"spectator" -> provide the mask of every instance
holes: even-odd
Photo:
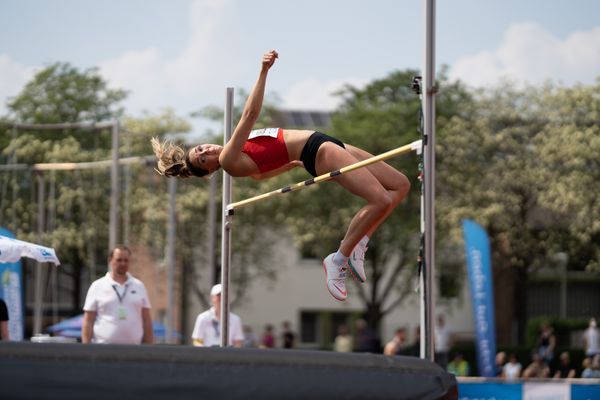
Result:
[[[540,327],[540,335],[538,341],[538,353],[542,358],[546,364],[550,365],[554,358],[554,353],[556,345],[556,338],[554,334],[551,326],[547,323],[542,323]]]
[[[497,377],[502,375],[504,365],[506,364],[506,353],[502,351],[496,354],[495,361],[495,370],[496,368],[495,374]]]
[[[222,288],[221,284],[216,284],[210,290],[212,308],[199,314],[195,322],[192,334],[193,346],[205,347],[220,346],[221,342],[221,296]],[[229,315],[228,338],[228,345],[239,348],[243,346],[244,338],[244,334],[240,317],[230,311]]]
[[[334,341],[334,345],[333,349],[337,352],[352,352],[353,348],[353,341],[348,328],[346,325],[340,325],[338,328],[338,333]]]
[[[447,365],[448,361],[448,352],[452,345],[452,335],[450,331],[446,325],[444,315],[440,314],[437,318],[437,324],[435,328],[434,336],[435,344],[435,362],[443,368],[445,369]]]
[[[585,331],[583,336],[585,347],[586,356],[592,358],[597,354],[600,354],[600,333],[597,327],[596,318],[590,318],[588,327]]]
[[[261,347],[264,348],[274,348],[276,344],[276,341],[274,333],[274,329],[273,325],[269,324],[267,324],[261,338]]]
[[[518,362],[516,355],[512,352],[509,357],[508,361],[503,367],[501,376],[508,380],[515,380],[521,376],[522,368],[522,364]]]
[[[369,327],[367,323],[364,319],[358,319],[356,323],[357,338],[355,352],[360,352],[381,353],[380,342],[375,332],[371,329]]]
[[[557,367],[553,374],[553,378],[574,378],[576,373],[575,369],[571,364],[569,353],[565,351],[560,354],[559,358],[559,362]]]
[[[131,254],[129,247],[120,245],[114,248],[109,255],[109,261],[110,269],[105,276],[93,282],[88,290],[83,309],[84,315],[82,326],[82,343],[138,344],[143,343],[150,344],[154,342],[150,310],[151,306],[144,284],[128,272]]]
[[[291,326],[289,321],[284,321],[282,324],[282,338],[283,348],[290,349],[295,347],[295,333],[291,330]]]
[[[584,369],[581,376],[583,378],[593,379],[600,378],[600,354],[596,354],[592,359],[586,358],[584,361]]]
[[[548,378],[550,374],[550,370],[544,359],[542,357],[539,352],[534,352],[532,355],[532,361],[530,365],[524,370],[523,374],[523,378]]]
[[[591,367],[592,358],[584,358],[582,362],[582,369],[581,378],[588,378],[590,377],[592,372]]]
[[[0,341],[6,341],[10,340],[9,334],[9,330],[8,326],[9,316],[7,306],[3,299],[0,298]]]
[[[258,343],[259,341],[257,336],[249,325],[244,325],[243,329],[244,333],[244,338],[243,347],[250,348],[254,348],[258,347]]]
[[[469,376],[470,372],[470,367],[467,361],[463,357],[461,353],[456,353],[451,361],[447,364],[447,371],[457,376],[463,376],[461,377]]]
[[[583,360],[583,371],[581,374],[581,378],[594,379],[600,378],[600,354],[596,354],[593,358],[587,358]]]
[[[406,329],[401,327],[397,329],[394,336],[391,341],[386,344],[384,348],[384,355],[397,355],[406,354]]]

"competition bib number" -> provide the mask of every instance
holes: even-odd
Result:
[[[250,134],[248,139],[251,139],[262,136],[267,136],[275,138],[277,138],[278,134],[279,128],[266,128],[264,129],[252,130]]]

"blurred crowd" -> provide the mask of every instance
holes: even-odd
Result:
[[[574,378],[600,378],[600,335],[595,318],[590,318],[588,327],[583,333],[582,338],[585,349],[585,355],[581,365],[574,365],[570,352],[565,350],[557,354],[557,341],[556,336],[551,325],[543,322],[540,327],[536,345],[532,350],[529,360],[520,360],[516,353],[512,352],[508,353],[501,351],[496,354],[496,377],[511,380],[535,378],[557,379]],[[455,353],[446,367],[448,371],[453,373],[457,376],[469,376],[471,372],[469,364],[460,353]]]

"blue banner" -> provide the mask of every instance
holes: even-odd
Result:
[[[522,383],[469,383],[459,382],[458,386],[459,400],[522,400]]]
[[[16,341],[23,340],[24,332],[23,300],[21,284],[22,280],[22,269],[20,260],[15,262],[0,263],[0,297],[6,302],[9,315],[9,335],[11,340]],[[15,238],[13,233],[3,228],[0,228],[0,235],[12,238]]]
[[[593,382],[595,380],[589,380],[586,382],[577,382],[577,380],[556,379],[552,380],[532,382],[525,380],[520,380],[517,382],[508,382],[497,379],[491,380],[473,381],[472,378],[458,378],[458,399],[461,400],[596,400],[600,399],[600,384]]]
[[[488,235],[480,225],[470,220],[463,220],[463,227],[467,265],[476,335],[476,345],[479,375],[483,377],[492,377],[496,376],[495,365],[496,343],[495,332],[493,290],[492,281],[490,247]]]
[[[594,400],[600,399],[600,385],[596,384],[581,384],[571,383],[571,400]]]

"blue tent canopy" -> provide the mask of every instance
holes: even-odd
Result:
[[[81,331],[83,320],[84,313],[70,318],[66,319],[56,324],[49,326],[46,330],[50,333],[55,334],[67,330],[75,330],[79,331],[79,336],[81,336]]]
[[[50,326],[46,328],[47,331],[55,336],[59,336],[75,338],[81,338],[81,333],[84,314],[79,314],[79,315],[66,319],[56,324]],[[158,339],[166,339],[166,327],[161,323],[153,320],[152,324],[154,336]],[[174,331],[174,335],[177,339],[183,336],[179,333]]]

